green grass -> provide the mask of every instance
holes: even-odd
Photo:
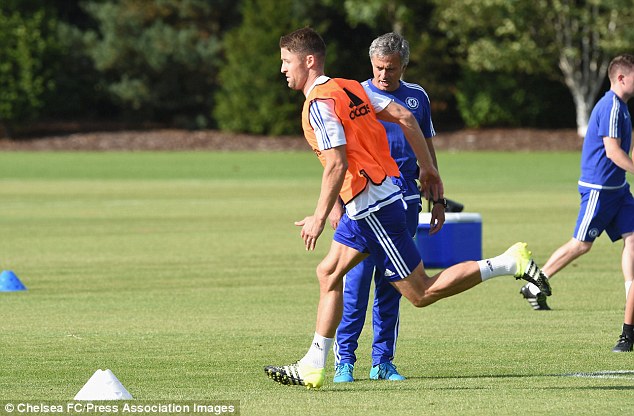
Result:
[[[312,338],[318,289],[313,270],[328,248],[332,232],[326,231],[313,254],[305,252],[294,221],[312,213],[319,189],[321,167],[309,151],[298,153],[0,153],[0,268],[13,270],[29,289],[25,292],[0,293],[0,401],[70,401],[96,369],[111,369],[137,401],[239,400],[241,415],[396,414],[473,415],[510,414],[615,414],[630,410],[634,397],[634,374],[613,378],[570,377],[565,374],[634,369],[633,355],[610,353],[622,324],[624,299],[619,246],[601,236],[592,252],[566,269],[553,282],[552,313],[533,312],[518,294],[520,283],[511,278],[496,278],[466,293],[420,310],[403,301],[397,364],[408,380],[401,383],[369,381],[370,330],[362,333],[355,375],[361,380],[348,385],[333,385],[330,356],[327,383],[321,391],[279,386],[264,377],[264,364],[284,364],[301,358]],[[467,211],[482,213],[484,255],[496,255],[518,240],[527,240],[539,264],[571,235],[578,206],[577,192],[578,154],[569,153],[439,153],[447,196],[465,204]]]

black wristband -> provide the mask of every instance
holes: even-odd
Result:
[[[442,204],[445,209],[447,208],[447,200],[445,198],[441,198],[441,199],[432,201],[434,205],[437,204]]]

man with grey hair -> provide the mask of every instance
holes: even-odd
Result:
[[[373,310],[373,335],[371,379],[404,380],[392,362],[394,357],[399,325],[399,306],[401,295],[389,282],[377,273],[373,259],[369,257],[347,273],[344,282],[344,307],[342,320],[337,330],[335,343],[333,347],[335,355],[335,371],[334,382],[354,382],[353,371],[356,360],[355,351],[358,345],[358,339],[364,326],[372,279],[374,274],[375,290]],[[426,139],[427,147],[437,170],[438,166],[432,138],[436,134],[432,122],[429,97],[420,85],[402,81],[402,76],[409,62],[409,45],[406,39],[398,33],[391,32],[380,36],[371,43],[369,54],[374,76],[362,83],[365,89],[385,96],[401,104],[413,113]],[[406,185],[404,198],[407,205],[407,226],[409,234],[415,235],[418,224],[418,215],[421,209],[421,196],[416,182],[419,172],[416,157],[398,124],[381,121],[386,130],[392,156],[396,161]],[[444,204],[434,204],[433,209],[440,225],[444,222]]]
[[[425,307],[445,298],[459,294],[493,278],[507,275],[537,283],[545,293],[550,291],[524,242],[518,242],[500,255],[478,261],[466,261],[429,276],[425,270],[414,241],[408,233],[402,179],[398,166],[391,155],[384,127],[379,123],[379,119],[399,123],[420,165],[419,180],[424,193],[440,206],[433,209],[430,229],[438,230],[439,218],[433,217],[444,204],[442,180],[435,167],[423,134],[411,111],[387,97],[370,93],[359,83],[353,80],[325,76],[326,45],[320,35],[308,26],[280,38],[281,71],[290,89],[302,92],[306,98],[302,112],[302,126],[306,140],[324,168],[319,196],[314,213],[294,223],[301,228],[300,236],[308,252],[314,250],[328,220],[332,211],[339,201],[345,204],[345,212],[337,222],[330,248],[315,270],[319,285],[319,298],[313,339],[304,357],[294,363],[286,365],[266,365],[263,370],[268,377],[279,384],[320,388],[324,385],[326,363],[343,311],[343,281],[346,273],[366,258],[372,255],[383,277],[416,307]]]

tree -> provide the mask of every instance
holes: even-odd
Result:
[[[280,65],[279,38],[283,35],[307,23],[303,17],[307,14],[303,6],[292,0],[283,0],[276,2],[264,0],[248,0],[243,3],[242,12],[243,22],[224,37],[225,64],[221,68],[219,74],[220,87],[215,94],[217,104],[213,113],[221,129],[225,130],[263,134],[285,134],[298,132],[297,116],[302,100],[301,94],[293,94],[289,92],[280,73]]]
[[[465,69],[456,85],[456,95],[457,107],[462,118],[467,127],[476,128],[485,126],[534,127],[549,128],[565,126],[570,126],[574,121],[574,107],[572,101],[566,99],[569,94],[564,84],[535,75],[528,75],[521,73],[491,72],[485,71],[477,72]]]
[[[98,118],[103,119],[111,117],[116,118],[120,110],[114,105],[113,100],[102,83],[103,77],[95,68],[94,64],[88,53],[84,39],[84,32],[90,29],[96,30],[96,22],[87,15],[80,6],[81,0],[64,0],[66,1],[48,2],[50,7],[54,8],[57,19],[56,29],[54,34],[56,47],[51,49],[45,64],[51,70],[54,87],[45,93],[43,97],[44,103],[40,116],[52,120],[71,120]]]
[[[0,9],[0,130],[4,130],[5,135],[10,135],[11,126],[17,122],[33,117],[43,105],[42,96],[47,89],[51,88],[49,75],[43,63],[48,49],[52,44],[51,31],[55,24],[54,19],[49,19],[44,9],[36,9],[25,13],[20,11],[18,7],[12,7],[12,2],[7,2]]]
[[[311,26],[324,38],[327,47],[326,72],[332,76],[355,78],[364,77],[371,71],[368,61],[363,57],[367,56],[367,39],[371,36],[364,26],[352,32],[345,23],[345,16],[340,7],[330,6],[328,0],[280,0],[273,2],[269,0],[244,0],[242,10],[243,21],[223,39],[225,55],[220,74],[220,87],[215,95],[217,104],[213,113],[221,129],[261,134],[296,134],[301,132],[300,113],[304,98],[301,92],[289,90],[280,71],[281,63],[280,59],[279,40],[281,36],[304,26]],[[362,40],[364,47],[358,47]]]
[[[538,0],[529,2],[500,0],[436,0],[439,26],[455,44],[469,70],[513,73],[519,71],[525,74],[538,74],[553,78],[554,67],[560,69],[557,78],[566,84],[575,102],[577,130],[580,135],[585,134],[590,112],[599,91],[605,79],[607,66],[614,54],[632,49],[634,14],[630,0]]]
[[[221,32],[226,29],[225,22],[231,22],[236,8],[232,0],[218,0],[211,2],[204,0],[109,0],[89,2],[85,6],[86,10],[98,23],[98,31],[87,30],[85,38],[88,52],[96,68],[107,80],[106,89],[129,110],[146,118],[174,121],[193,127],[203,127],[209,123],[209,114],[213,105],[211,92],[216,86],[215,74],[218,70]]]
[[[363,56],[367,63],[365,77],[371,75],[367,51],[373,38],[387,32],[393,31],[401,34],[410,42],[410,62],[404,76],[405,80],[422,85],[430,96],[434,121],[453,125],[461,123],[455,109],[454,86],[458,79],[459,69],[451,48],[445,35],[437,29],[434,19],[435,4],[433,0],[344,0],[343,4],[349,23],[357,30],[359,26],[364,24],[372,29],[372,33],[364,39],[361,48],[365,52]],[[340,0],[327,0],[335,4],[340,4]]]
[[[383,20],[389,23],[391,32],[403,33],[409,16],[411,16],[412,1],[402,0],[344,0],[343,3],[348,19],[353,26],[363,23],[376,27],[381,25],[380,21]],[[330,0],[337,4],[337,0]]]

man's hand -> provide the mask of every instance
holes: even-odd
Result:
[[[444,197],[444,186],[438,172],[434,167],[431,167],[427,169],[420,168],[419,179],[422,193],[425,198],[429,200],[438,200]]]
[[[333,208],[330,213],[328,218],[331,226],[333,230],[336,230],[340,221],[341,217],[343,216],[344,210],[342,203],[338,200],[333,207]]]
[[[294,222],[296,226],[302,226],[301,237],[304,241],[306,250],[311,252],[315,248],[317,240],[321,234],[324,228],[324,223],[317,221],[314,216],[307,216],[303,220]]]
[[[445,209],[443,204],[436,203],[438,204],[433,204],[431,212],[431,217],[429,235],[432,235],[438,232],[442,227],[445,221]]]

